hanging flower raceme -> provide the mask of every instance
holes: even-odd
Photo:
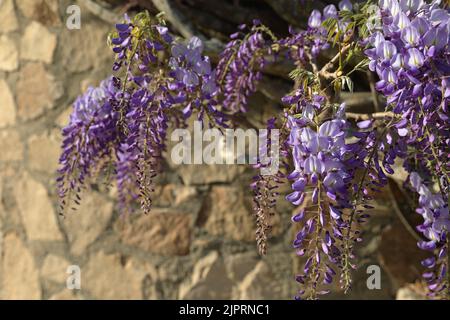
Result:
[[[422,207],[418,209],[425,219],[425,223],[418,227],[429,240],[419,246],[425,249],[447,241],[448,234],[439,232],[435,229],[431,213],[439,203],[445,203],[445,207],[440,206],[439,212],[448,210],[447,201],[434,194],[423,184],[415,171],[424,173],[439,185],[440,190],[447,190],[450,183],[448,151],[450,147],[450,136],[448,128],[450,92],[449,78],[450,72],[450,11],[440,6],[440,1],[425,2],[420,0],[406,1],[386,0],[379,2],[382,27],[375,31],[369,39],[369,48],[365,52],[370,60],[370,69],[378,74],[380,80],[375,86],[387,99],[387,109],[394,113],[395,119],[387,131],[384,154],[385,160],[385,168],[389,173],[393,173],[391,166],[397,156],[405,159],[404,166],[411,174],[411,181],[415,190],[420,194],[419,202]],[[445,275],[448,269],[446,265],[441,268],[442,275],[432,279],[434,281],[430,288],[438,291],[449,285]]]
[[[369,41],[369,48],[365,52],[370,60],[370,69],[378,74],[380,81],[376,84],[377,89],[387,97],[388,108],[400,116],[393,128],[399,137],[400,144],[409,145],[417,150],[421,150],[418,160],[425,166],[428,161],[432,161],[439,171],[446,170],[444,163],[435,158],[446,157],[441,151],[449,147],[449,136],[447,128],[449,112],[448,108],[450,96],[449,76],[450,72],[450,56],[448,50],[450,42],[450,15],[449,11],[439,7],[439,1],[434,1],[429,4],[421,0],[407,1],[388,0],[380,2],[382,28],[374,32]],[[440,154],[434,156],[433,151]]]
[[[443,297],[448,296],[450,289],[450,283],[448,275],[448,252],[449,242],[448,235],[450,231],[450,217],[448,203],[448,190],[444,195],[440,192],[435,193],[426,185],[418,173],[412,172],[409,178],[410,184],[414,191],[418,193],[418,198],[419,206],[416,211],[424,218],[424,223],[416,228],[422,232],[426,240],[418,242],[419,247],[425,250],[432,251],[435,255],[422,261],[423,266],[431,270],[424,273],[423,276],[427,282],[432,296],[437,297]]]
[[[209,58],[202,55],[203,45],[199,38],[194,37],[185,45],[181,39],[174,40],[160,17],[152,18],[145,12],[131,19],[126,16],[124,22],[117,25],[109,40],[115,55],[113,70],[117,74],[101,84],[99,88],[91,88],[75,102],[70,125],[62,131],[65,137],[60,164],[59,191],[63,206],[72,200],[78,205],[80,192],[86,177],[102,171],[100,165],[107,162],[108,167],[113,167],[117,182],[119,206],[122,213],[134,212],[137,202],[144,212],[150,212],[155,179],[162,167],[162,155],[166,147],[166,136],[170,125],[186,126],[186,120],[195,109],[201,121],[206,113],[211,123],[225,127],[227,119],[225,115],[217,109],[215,72],[211,68]]]
[[[217,68],[217,79],[220,91],[224,98],[222,104],[225,109],[234,112],[243,112],[247,111],[248,97],[256,91],[256,87],[258,83],[262,78],[262,70],[265,66],[267,62],[267,56],[272,54],[271,44],[276,40],[266,27],[261,25],[260,21],[255,20],[247,35],[242,33],[247,30],[248,26],[244,25],[239,26],[240,31],[232,35],[230,41],[221,55]],[[270,41],[264,38],[270,36]]]
[[[272,219],[275,214],[277,201],[279,194],[278,190],[280,186],[285,180],[285,175],[283,171],[287,166],[286,159],[288,155],[288,146],[286,142],[279,146],[279,128],[276,127],[276,118],[272,118],[267,121],[267,129],[259,134],[259,153],[254,168],[260,171],[258,175],[254,176],[251,186],[253,193],[253,209],[256,219],[256,241],[259,254],[263,256],[267,253],[268,240],[272,226]],[[272,138],[278,140],[273,143]],[[272,130],[277,130],[275,135]]]
[[[297,298],[315,298],[321,294],[326,294],[328,290],[321,290],[322,284],[331,284],[339,269],[347,268],[343,265],[350,262],[342,260],[347,253],[344,248],[348,226],[347,220],[342,211],[352,207],[352,192],[351,183],[354,177],[354,164],[348,151],[349,146],[345,142],[347,134],[348,124],[344,117],[344,105],[340,106],[333,119],[318,123],[318,115],[324,109],[326,101],[325,97],[314,94],[311,98],[307,98],[303,90],[299,90],[294,94],[283,98],[284,102],[296,105],[297,117],[289,116],[288,123],[291,132],[288,141],[291,148],[295,170],[287,177],[292,181],[292,192],[285,198],[299,208],[291,220],[301,226],[293,244],[299,256],[306,256],[306,261],[302,273],[295,279],[302,285]]]
[[[58,172],[58,191],[60,199],[60,209],[62,214],[67,206],[72,206],[72,201],[79,205],[81,189],[85,186],[85,181],[94,173],[111,164],[114,157],[114,148],[121,135],[117,127],[118,114],[113,110],[117,104],[116,95],[119,90],[118,85],[112,77],[101,83],[97,88],[88,88],[86,93],[75,101],[69,123],[62,131],[63,136],[62,153],[59,161],[60,165]]]
[[[330,45],[328,41],[328,30],[323,25],[324,21],[331,18],[338,19],[338,11],[333,4],[326,6],[322,13],[318,10],[313,10],[308,20],[307,30],[294,30],[293,28],[289,28],[290,36],[279,41],[278,44],[289,49],[290,56],[295,61],[300,62],[305,65],[312,61],[315,61],[321,51],[328,49]]]
[[[191,100],[182,111],[185,118],[189,118],[194,110],[198,110],[198,119],[202,120],[205,114],[218,126],[223,127],[227,127],[227,116],[217,108],[217,98],[218,88],[216,84],[216,71],[212,69],[209,57],[202,55],[203,49],[203,43],[198,37],[192,37],[187,44],[176,42],[172,47],[171,52],[172,56],[169,62],[171,69],[170,75],[173,77],[174,81],[169,84],[169,89],[181,92],[178,97]]]

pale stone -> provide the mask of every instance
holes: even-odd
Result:
[[[0,212],[4,212],[5,210],[3,206],[3,182],[1,178],[0,181]],[[0,215],[0,230],[2,230],[3,224],[2,215]],[[1,258],[1,244],[0,246],[0,260]],[[0,240],[0,244],[1,242],[2,240]],[[0,238],[1,239],[1,236]]]
[[[188,164],[182,165],[177,169],[185,185],[197,185],[217,183],[225,183],[234,181],[244,170],[244,167],[239,165],[193,165]]]
[[[240,253],[230,256],[225,259],[225,264],[229,278],[236,282],[240,282],[250,271],[254,269],[259,260],[257,256],[253,251],[249,253]]]
[[[272,299],[278,296],[280,291],[278,284],[274,281],[274,277],[268,265],[264,261],[260,261],[253,269],[250,273],[247,274],[238,287],[239,296],[236,298],[244,300],[255,300]]]
[[[236,240],[243,241],[255,241],[255,220],[251,211],[251,195],[244,193],[241,187],[223,186],[213,186],[210,193],[209,205],[207,209],[208,215],[205,225],[205,229],[212,235],[217,236],[222,236]]]
[[[427,298],[427,289],[425,284],[415,283],[413,284],[407,284],[407,285],[403,287],[398,289],[396,295],[396,300],[426,300]]]
[[[2,283],[0,287],[0,294],[1,298],[6,300],[13,299],[21,300],[26,299],[41,299],[41,291],[38,272],[31,254],[19,237],[14,233],[8,233],[4,239],[4,251],[2,263]]]
[[[27,235],[29,240],[40,240],[47,241],[62,240],[62,236],[58,226],[54,210],[51,202],[48,196],[46,188],[40,183],[32,178],[28,173],[24,173],[18,182],[14,187],[14,191],[15,197]]]
[[[79,294],[77,294],[77,291],[79,290],[71,290],[67,288],[65,288],[61,290],[61,291],[54,294],[47,299],[50,300],[81,300],[81,298]]]
[[[4,235],[2,231],[1,231],[3,227],[2,225],[3,223],[1,217],[0,218],[0,267],[3,259],[3,239]],[[1,203],[0,205],[0,209],[2,209],[1,207]],[[1,288],[0,286],[0,290],[1,292]]]
[[[163,207],[173,206],[177,206],[187,201],[191,200],[197,196],[197,191],[195,187],[186,186],[182,185],[174,184],[166,184],[161,186],[157,186],[155,193],[159,194],[155,199],[155,205]]]
[[[48,26],[55,26],[61,23],[58,12],[59,10],[59,0],[17,0],[16,3],[23,15],[26,17],[37,21]]]
[[[26,60],[37,61],[41,61],[50,64],[53,60],[53,56],[56,46],[57,40],[56,36],[52,33],[45,27],[41,24],[33,21],[27,27],[21,40],[20,58]]]
[[[20,136],[16,130],[4,130],[0,132],[0,162],[5,161],[17,161],[22,160],[23,156],[23,147]]]
[[[94,299],[110,299],[114,300],[137,299],[143,299],[143,294],[142,290],[144,278],[148,277],[154,280],[156,276],[156,270],[153,266],[136,261],[132,258],[126,258],[117,253],[113,254],[105,254],[103,251],[95,254],[83,268],[83,276],[81,284],[83,290],[87,290]]]
[[[70,115],[72,114],[73,110],[72,106],[69,106],[61,112],[59,116],[56,119],[55,124],[60,127],[64,127],[68,125],[70,120]]]
[[[179,293],[179,299],[231,299],[232,282],[227,276],[224,264],[217,251],[213,251],[201,259],[195,264],[190,281],[181,285]]]
[[[107,45],[107,36],[110,28],[107,25],[99,23],[85,23],[80,30],[72,30],[64,29],[61,35],[61,44],[62,64],[69,72],[82,72],[94,67],[106,66],[110,64],[112,55]],[[82,83],[96,84],[105,76],[101,75],[101,78],[91,78]]]
[[[0,70],[7,71],[13,71],[17,69],[19,61],[18,58],[18,52],[17,47],[14,41],[6,35],[2,35],[0,38]]]
[[[81,204],[76,211],[70,211],[64,216],[63,223],[69,241],[71,245],[71,252],[76,255],[82,254],[89,245],[93,243],[106,228],[113,214],[113,204],[102,197],[102,196],[95,192],[87,192],[81,194]]]
[[[30,63],[21,68],[16,90],[17,96],[18,116],[22,119],[26,120],[33,119],[39,116],[47,110],[53,108],[55,100],[62,96],[63,92],[61,83],[57,82],[54,77],[47,72],[41,63]]]
[[[17,18],[15,12],[13,0],[3,0],[1,1],[0,2],[0,32],[8,33],[17,30],[18,26]]]
[[[45,279],[59,283],[65,283],[69,275],[66,273],[67,269],[70,264],[65,258],[51,254],[46,256],[46,257],[42,265],[40,275]]]
[[[6,81],[0,78],[0,101],[2,101],[2,105],[0,115],[0,128],[14,124],[15,121],[16,111],[14,98]]]
[[[1,214],[0,215],[0,265],[1,265],[3,254],[3,231],[2,233],[3,227],[3,218]],[[3,184],[1,180],[0,181],[0,213],[5,211],[5,210],[2,203],[3,201]]]
[[[35,135],[31,136],[27,142],[28,150],[28,163],[30,169],[48,173],[53,175],[56,171],[58,166],[58,162],[60,151],[61,140],[59,131],[53,131],[52,133],[48,134]]]
[[[148,252],[166,255],[185,255],[189,253],[191,237],[191,216],[185,213],[174,211],[174,209],[158,209],[154,208],[148,215],[140,214],[133,219],[119,220],[116,225],[116,230],[119,234],[122,241],[128,245],[137,247]]]

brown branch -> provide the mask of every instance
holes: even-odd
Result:
[[[382,112],[372,113],[368,114],[360,113],[347,112],[346,115],[349,118],[356,120],[367,120],[372,119],[379,120],[384,119],[388,117],[392,118],[395,117],[394,113],[392,112]]]
[[[381,111],[379,102],[378,97],[375,86],[375,78],[373,73],[369,70],[367,70],[367,75],[369,82],[370,88],[372,95],[374,107],[375,111],[377,112]]]
[[[203,40],[204,40],[196,29],[194,25],[178,10],[171,0],[152,0],[153,5],[161,12],[163,12],[166,14],[164,16],[181,35],[186,38],[190,38],[194,36],[197,36]]]
[[[326,64],[325,64],[319,72],[318,76],[324,79],[332,79],[332,78],[337,76],[336,72],[330,72],[335,66],[336,64],[343,55],[351,48],[351,44],[348,44],[341,48],[341,50]]]
[[[408,232],[414,239],[418,241],[423,240],[420,236],[410,224],[408,220],[406,218],[399,206],[397,202],[397,200],[393,193],[392,187],[392,183],[396,183],[394,182],[389,181],[388,184],[389,191],[389,196],[391,201],[393,205],[394,212],[395,212],[400,221]]]
[[[113,11],[108,9],[92,0],[79,0],[79,3],[94,15],[98,17],[102,20],[110,24],[114,24],[120,21],[120,15],[117,14]]]

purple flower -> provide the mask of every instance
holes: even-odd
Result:
[[[407,51],[407,60],[406,58],[407,63],[410,68],[417,69],[421,67],[424,63],[424,58],[422,54],[419,50],[415,48],[412,48]],[[394,82],[395,84],[395,79]]]
[[[308,22],[308,26],[311,28],[318,28],[321,26],[322,20],[322,15],[320,11],[318,10],[313,10],[309,18]]]
[[[350,0],[343,0],[339,2],[339,8],[341,11],[346,10],[351,11],[353,8],[352,4]]]
[[[410,184],[414,190],[419,194],[419,207],[417,211],[424,219],[424,223],[417,228],[419,229],[429,241],[422,241],[417,244],[421,249],[430,251],[440,247],[440,252],[445,252],[448,244],[445,239],[450,231],[450,217],[448,205],[448,199],[445,199],[441,193],[434,193],[424,182],[417,172],[412,172],[409,177]],[[444,272],[440,274],[446,277],[447,268],[446,266],[447,262],[445,254],[438,254],[437,258],[433,257],[425,259],[421,264],[428,268],[434,268],[438,265]],[[443,281],[437,277],[438,280],[432,284],[435,289],[441,287]],[[435,281],[434,277],[427,277],[427,281]],[[438,293],[440,290],[433,290]]]
[[[414,26],[408,26],[402,30],[401,37],[405,44],[411,46],[415,46],[419,44],[420,36],[419,32],[417,30]]]
[[[218,87],[225,98],[222,104],[226,110],[233,112],[241,111],[245,113],[248,102],[248,96],[256,90],[256,86],[262,77],[261,69],[263,69],[266,63],[265,54],[270,52],[270,46],[269,42],[265,40],[262,33],[258,28],[259,24],[253,26],[248,36],[243,41],[240,39],[234,39],[229,42],[222,54],[216,70],[217,74]]]

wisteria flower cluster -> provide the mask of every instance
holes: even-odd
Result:
[[[250,28],[244,24],[238,27],[240,31],[230,36],[231,40],[222,53],[217,68],[218,83],[221,88],[221,92],[223,96],[222,104],[225,109],[233,112],[240,111],[245,112],[249,96],[256,91],[257,84],[262,78],[262,70],[267,63],[266,56],[271,54],[272,50],[270,43],[275,40],[274,36],[259,20],[255,20]],[[270,39],[265,39],[269,36]]]
[[[203,119],[205,114],[217,125],[226,126],[226,116],[216,108],[217,102],[214,98],[217,91],[215,75],[211,68],[209,58],[202,55],[203,47],[202,42],[194,36],[186,45],[180,39],[173,39],[161,18],[152,18],[144,12],[131,19],[126,16],[124,22],[116,25],[116,31],[110,36],[110,42],[116,56],[113,68],[115,75],[102,83],[99,88],[91,88],[75,102],[69,125],[63,129],[64,140],[59,172],[58,185],[61,202],[61,213],[73,202],[79,205],[81,189],[86,186],[86,179],[108,170],[106,178],[115,177],[117,181],[119,206],[123,213],[135,211],[137,201],[144,212],[149,212],[151,208],[155,177],[161,169],[162,153],[166,147],[166,134],[170,125],[183,126],[193,110],[197,110],[199,119]]]
[[[300,284],[309,284],[299,291],[298,297],[305,296],[312,298],[329,291],[318,291],[321,282],[331,284],[336,273],[335,268],[343,268],[342,251],[340,244],[345,243],[346,231],[349,225],[343,218],[342,210],[351,207],[350,195],[352,171],[347,169],[347,146],[345,141],[347,126],[346,120],[342,118],[345,105],[340,105],[337,116],[332,120],[327,120],[319,126],[317,122],[317,116],[320,112],[326,99],[319,95],[313,95],[310,101],[305,100],[304,93],[298,92],[293,96],[288,96],[283,100],[298,104],[298,108],[302,113],[302,117],[298,119],[292,117],[288,118],[290,133],[288,142],[291,147],[294,164],[294,171],[287,176],[293,181],[292,186],[293,192],[287,196],[287,200],[301,209],[291,218],[294,223],[304,222],[294,241],[293,245],[297,250],[297,255],[307,257],[302,275],[298,275],[296,279]],[[309,202],[306,206],[302,206],[305,201]]]
[[[441,8],[440,1],[425,2],[421,0],[407,1],[388,0],[379,2],[381,26],[373,32],[369,39],[369,47],[365,52],[370,60],[369,68],[377,73],[380,79],[375,86],[387,99],[386,110],[392,111],[395,116],[392,128],[386,137],[390,139],[385,144],[391,151],[391,161],[397,156],[405,159],[405,167],[411,174],[411,179],[415,181],[414,190],[419,193],[419,199],[427,199],[428,188],[419,183],[416,171],[424,173],[437,183],[442,204],[448,211],[449,173],[448,154],[450,138],[448,127],[449,115],[450,84],[449,80],[450,68],[449,46],[450,42],[450,15],[448,9]],[[440,290],[448,290],[448,279],[445,287],[437,286]],[[408,146],[408,150],[400,150],[400,146]],[[441,252],[437,254],[441,257],[447,252]],[[428,247],[420,242],[420,248]],[[427,238],[430,239],[431,233],[427,232]],[[442,219],[449,220],[444,214]],[[424,232],[422,225],[419,230]],[[445,264],[444,271],[449,267]],[[435,284],[430,287],[436,289]]]
[[[450,134],[449,126],[450,72],[450,12],[448,6],[437,0],[426,2],[422,0],[380,0],[377,5],[370,1],[352,4],[349,0],[343,0],[338,6],[328,5],[322,11],[312,10],[305,31],[290,27],[288,36],[280,39],[257,19],[251,26],[241,25],[225,47],[215,69],[208,57],[203,55],[203,42],[197,37],[185,40],[173,37],[160,16],[154,18],[145,12],[118,24],[110,39],[115,58],[113,76],[102,82],[98,88],[91,88],[75,101],[69,125],[62,130],[64,138],[58,181],[61,210],[80,204],[82,189],[88,186],[90,179],[98,176],[115,179],[118,187],[118,201],[122,213],[134,212],[138,203],[144,212],[150,212],[155,178],[162,168],[167,134],[170,127],[186,127],[188,118],[194,115],[199,119],[219,128],[234,126],[234,115],[248,112],[250,95],[255,92],[267,65],[285,59],[295,67],[289,74],[293,81],[292,91],[283,94],[280,103],[283,107],[278,116],[267,120],[267,132],[277,129],[280,133],[280,165],[277,173],[270,175],[256,174],[251,184],[253,190],[257,246],[261,255],[266,254],[280,186],[289,183],[292,189],[285,198],[295,207],[292,222],[296,231],[292,246],[303,265],[295,280],[300,284],[296,299],[315,299],[328,292],[337,280],[345,293],[352,287],[352,270],[358,266],[354,248],[361,240],[362,225],[371,216],[371,202],[378,192],[388,184],[389,175],[395,174],[396,161],[401,161],[409,176],[403,187],[414,190],[418,201],[417,213],[423,217],[423,223],[416,228],[424,237],[417,245],[435,255],[422,261],[432,298],[450,298],[449,254],[450,228],[449,202]],[[352,74],[357,71],[373,71],[378,78],[372,95],[380,94],[386,102],[385,111],[351,114],[340,100],[341,90],[353,90]],[[267,165],[260,161],[255,168]]]
[[[419,247],[425,250],[434,251],[439,251],[436,257],[433,256],[424,260],[421,264],[430,269],[437,268],[437,273],[429,272],[424,273],[424,278],[429,282],[429,286],[433,294],[439,295],[448,290],[449,282],[447,275],[448,266],[447,261],[447,250],[449,245],[448,234],[450,230],[450,218],[448,204],[441,193],[432,191],[424,182],[417,172],[410,173],[410,183],[414,191],[418,193],[420,206],[416,211],[423,217],[424,221],[422,225],[418,226],[418,230],[420,230],[427,239],[419,242]]]

